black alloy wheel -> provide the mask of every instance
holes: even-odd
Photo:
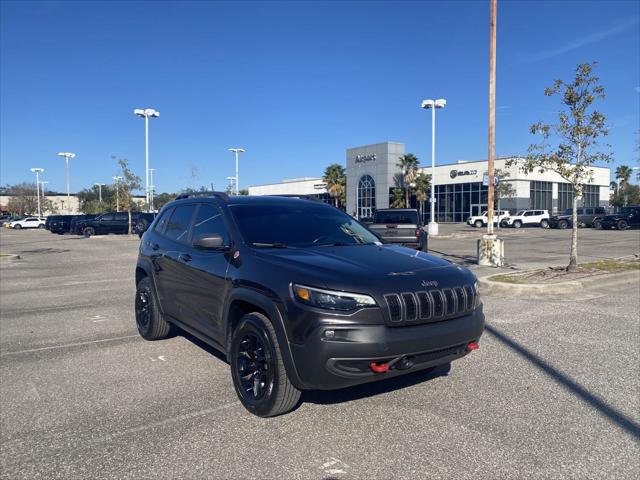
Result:
[[[558,222],[558,228],[561,229],[567,229],[569,225],[567,221],[566,220],[562,220]]]
[[[601,229],[602,225],[602,221],[599,219],[597,219],[593,221],[592,226],[595,229]]]
[[[92,227],[85,227],[83,230],[83,235],[87,238],[91,237],[91,236],[95,235],[95,229]]]
[[[135,301],[135,310],[136,324],[139,334],[147,340],[159,340],[169,337],[171,333],[171,326],[163,317],[160,311],[153,287],[149,278],[145,276],[138,284],[136,288]]]
[[[628,227],[628,222],[625,220],[620,220],[617,225],[618,230],[626,230]]]
[[[269,417],[289,412],[297,405],[301,395],[300,391],[295,388],[288,378],[282,359],[274,328],[269,319],[263,315],[256,312],[245,315],[241,318],[238,327],[232,332],[228,357],[230,362],[232,378],[236,392],[242,404],[249,412],[261,417]]]

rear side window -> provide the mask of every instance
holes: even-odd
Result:
[[[101,221],[112,221],[114,218],[114,214],[104,214],[98,219]]]
[[[174,209],[170,208],[163,212],[157,221],[154,227],[154,231],[158,232],[159,233],[163,233],[166,225]]]
[[[114,220],[119,221],[128,221],[128,213],[120,212],[121,213],[116,213],[114,217]]]
[[[195,205],[185,205],[176,207],[170,217],[165,230],[164,235],[170,239],[181,242],[187,242],[191,220],[195,209]]]
[[[225,245],[228,244],[229,236],[219,207],[209,204],[200,204],[199,209],[194,222],[192,238],[195,239],[205,235],[218,234],[223,238]]]

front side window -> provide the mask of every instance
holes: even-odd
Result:
[[[195,205],[185,205],[176,207],[168,221],[164,235],[170,239],[180,242],[186,242],[188,238],[189,229],[192,217],[195,209]]]
[[[112,221],[114,218],[114,214],[105,214],[98,218],[99,221]]]
[[[229,244],[229,236],[220,209],[216,206],[209,204],[200,204],[200,206],[194,222],[192,238],[195,239],[206,235],[217,234],[221,236],[225,245]]]
[[[170,218],[173,211],[173,210],[174,209],[171,208],[164,210],[156,222],[156,223],[153,230],[159,233],[163,233],[164,230],[169,218]]]
[[[246,243],[256,246],[277,246],[308,247],[332,245],[350,245],[380,243],[378,238],[347,214],[326,205],[310,205],[305,204],[273,205],[234,205],[230,207],[231,212]]]
[[[117,221],[128,221],[128,213],[121,212],[115,214],[114,219]]]

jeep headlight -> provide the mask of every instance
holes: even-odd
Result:
[[[294,284],[292,288],[294,296],[297,300],[304,304],[319,308],[343,311],[349,311],[363,307],[371,307],[377,305],[374,299],[370,296],[362,294],[325,290]]]

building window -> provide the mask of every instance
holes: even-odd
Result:
[[[531,181],[530,196],[530,208],[536,210],[545,210],[552,211],[552,182],[535,181]]]
[[[357,205],[358,209],[357,214],[359,219],[366,217],[372,217],[376,209],[376,200],[375,181],[370,175],[365,175],[360,178],[357,191],[358,195],[357,200]]]
[[[435,209],[437,223],[454,222],[465,222],[468,217],[474,215],[479,215],[486,209],[488,190],[488,186],[483,186],[481,182],[446,185],[435,185],[436,204]],[[429,209],[427,205],[423,216],[425,224],[430,220]]]
[[[599,206],[599,186],[595,185],[585,185],[582,199],[582,203],[584,207],[595,207]]]
[[[570,183],[558,183],[558,212],[564,212],[567,208],[572,208],[573,194],[573,189]]]

